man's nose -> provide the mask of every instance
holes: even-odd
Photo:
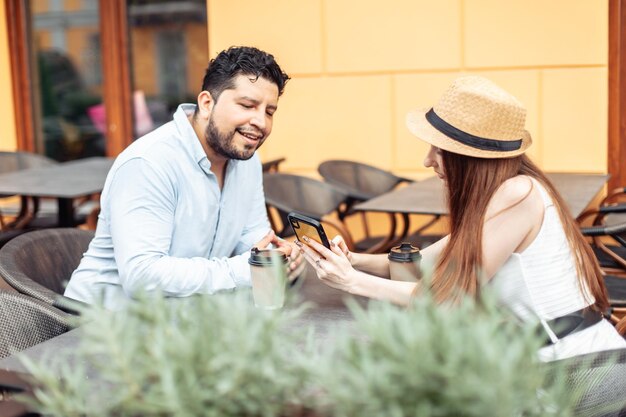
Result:
[[[265,113],[263,112],[256,112],[254,116],[251,120],[251,124],[256,127],[263,131],[265,131],[266,127],[266,122]]]

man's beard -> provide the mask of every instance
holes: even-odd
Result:
[[[211,117],[206,130],[206,140],[208,145],[218,154],[229,159],[242,160],[247,160],[251,158],[256,150],[261,146],[265,139],[260,140],[257,146],[245,145],[243,150],[238,150],[234,143],[234,137],[236,130],[228,134],[229,133],[222,134],[218,129],[214,122],[213,117]]]

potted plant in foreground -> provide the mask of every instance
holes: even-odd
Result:
[[[123,312],[109,313],[94,308],[84,314],[84,340],[70,366],[26,363],[38,386],[27,401],[36,411],[53,416],[472,416],[567,416],[572,414],[577,394],[568,389],[564,373],[539,362],[535,354],[540,342],[533,327],[516,325],[501,313],[488,298],[476,303],[469,299],[454,307],[436,304],[427,296],[419,297],[410,309],[401,309],[385,303],[371,303],[368,309],[351,306],[356,320],[353,327],[338,326],[333,329],[333,345],[318,344],[307,329],[294,330],[289,324],[301,311],[288,309],[266,312],[254,308],[248,294],[238,293],[169,301],[161,296],[143,297]]]

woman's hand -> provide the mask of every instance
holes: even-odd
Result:
[[[329,249],[314,240],[304,236],[303,239],[306,244],[296,242],[308,263],[313,266],[319,279],[326,284],[334,288],[351,293],[356,277],[355,271],[352,266],[348,257],[350,254],[342,239],[336,243],[337,237],[330,242],[331,249]],[[344,250],[339,246],[343,242]]]
[[[330,245],[331,243],[331,249],[333,243],[344,253],[346,257],[349,261],[352,266],[353,264],[353,256],[352,252],[350,252],[346,243],[344,239],[341,235],[337,235],[331,240]]]

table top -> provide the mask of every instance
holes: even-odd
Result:
[[[447,214],[445,199],[444,182],[435,176],[410,184],[379,196],[355,206],[355,210],[412,214],[422,214],[443,215]],[[609,177],[605,174],[550,173],[546,173],[568,205],[574,217],[580,215],[599,192],[601,192]]]
[[[354,321],[352,314],[346,305],[345,300],[352,298],[365,307],[368,300],[364,298],[351,296],[344,292],[329,287],[320,281],[315,274],[313,269],[307,265],[305,271],[297,282],[290,290],[298,293],[300,302],[310,302],[311,306],[306,310],[295,320],[289,324],[289,328],[300,329],[312,326],[317,341],[322,345],[330,340],[329,328],[344,323],[348,326]],[[81,329],[77,328],[20,352],[31,360],[38,361],[43,360],[52,353],[73,351],[79,343],[81,338]],[[0,360],[0,369],[19,372],[27,372],[17,357],[17,354]],[[291,305],[287,304],[284,309],[293,309],[301,305],[297,303]],[[94,377],[95,373],[91,372],[89,376]]]
[[[40,197],[69,198],[75,198],[98,193],[102,191],[107,174],[113,163],[113,159],[102,157],[92,157],[48,166],[17,171],[0,175],[0,194]]]

